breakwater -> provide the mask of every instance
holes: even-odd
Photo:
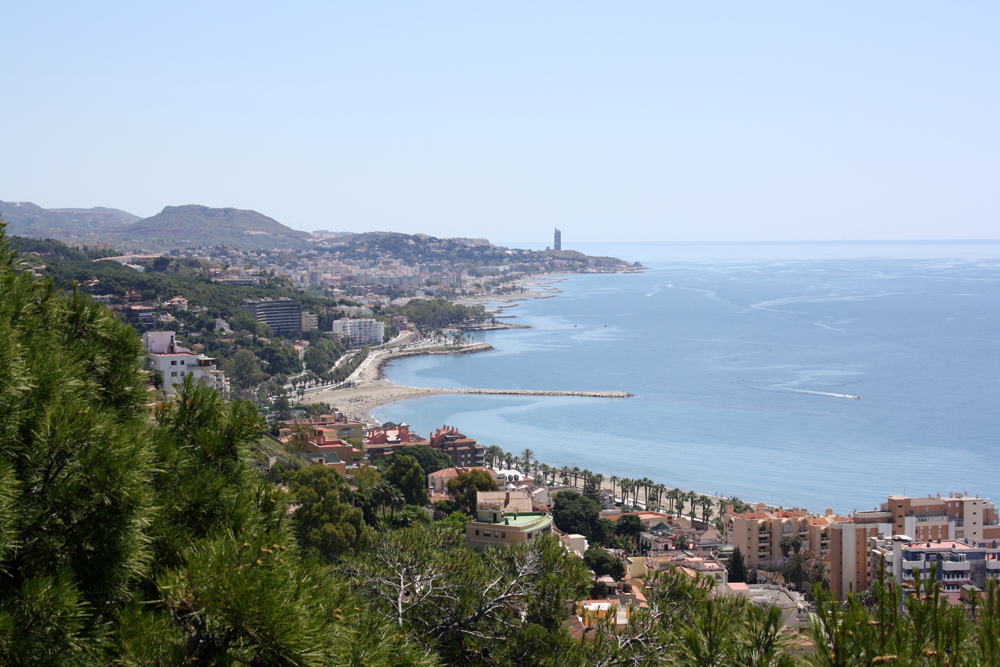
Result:
[[[396,350],[385,352],[380,351],[373,358],[376,364],[376,377],[371,379],[384,379],[384,369],[388,364],[397,359],[420,356],[447,354],[469,354],[494,350],[494,346],[484,343],[475,343],[470,345],[433,347]]]
[[[441,393],[452,393],[482,395],[507,395],[540,396],[581,397],[610,398],[625,398],[634,396],[634,394],[626,392],[608,391],[585,392],[573,391],[520,390],[494,389],[442,389]]]

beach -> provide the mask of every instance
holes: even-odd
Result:
[[[363,422],[373,426],[380,425],[372,413],[378,407],[398,401],[412,401],[434,396],[463,394],[484,395],[545,396],[585,396],[603,398],[626,398],[632,395],[626,392],[588,392],[474,389],[466,388],[435,388],[398,385],[386,379],[383,370],[393,360],[417,356],[447,354],[471,354],[493,351],[493,346],[483,343],[437,345],[425,343],[376,350],[356,369],[349,379],[355,385],[341,388],[324,388],[308,391],[303,399],[304,403],[326,402],[343,412],[348,419]],[[506,303],[508,308],[516,306],[518,301],[553,298],[561,292],[552,285],[564,281],[563,277],[533,277],[519,281],[522,286],[535,289],[520,293],[461,299],[462,303]],[[610,478],[616,471],[593,471],[605,475],[601,487],[611,490]],[[697,493],[711,498],[714,508],[718,507],[719,493]],[[554,465],[560,465],[566,462],[545,462]],[[582,488],[583,480],[579,479],[576,486]]]

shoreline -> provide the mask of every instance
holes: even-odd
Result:
[[[417,387],[398,385],[385,378],[384,368],[395,359],[441,354],[468,354],[494,350],[488,343],[476,343],[471,345],[385,350],[377,351],[362,363],[352,376],[359,385],[351,388],[326,389],[307,393],[302,402],[328,402],[341,410],[348,419],[371,424],[381,424],[372,414],[377,408],[402,400],[410,400],[442,395],[495,395],[582,396],[606,398],[628,397],[633,395],[623,392],[568,392],[521,390],[499,390]],[[526,287],[540,287],[542,291],[531,291],[512,294],[456,299],[454,303],[472,304],[505,303],[502,313],[521,304],[516,302],[553,297],[563,292],[551,285],[567,279],[543,274],[544,278],[536,277],[525,278],[517,282]],[[687,492],[707,497],[713,501],[712,509],[716,513],[720,499],[733,497],[712,493],[703,493],[692,490]],[[606,475],[600,486],[611,491],[610,475]],[[501,326],[496,329],[531,328],[522,324],[521,326]],[[582,490],[582,480],[578,479],[575,487]],[[620,498],[620,489],[615,485],[616,499]],[[645,498],[640,506],[646,507]],[[684,518],[690,519],[690,515],[685,513]],[[754,507],[758,503],[747,503]]]

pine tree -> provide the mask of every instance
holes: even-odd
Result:
[[[731,557],[729,571],[728,580],[733,583],[746,583],[749,575],[745,562],[744,557],[739,547],[735,547]]]

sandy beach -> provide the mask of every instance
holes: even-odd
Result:
[[[487,352],[495,348],[485,343],[458,345],[425,343],[376,350],[350,376],[355,386],[339,388],[324,388],[307,391],[301,402],[308,403],[325,402],[343,412],[348,419],[367,423],[373,426],[378,425],[371,413],[380,406],[401,400],[411,400],[446,394],[519,393],[494,390],[413,387],[394,384],[385,378],[382,369],[393,360],[412,356],[436,354],[465,354]],[[527,287],[536,289],[521,293],[461,299],[462,304],[508,302],[507,308],[516,307],[517,301],[555,297],[560,291],[551,285],[565,278],[526,278],[520,283]],[[627,397],[631,395],[614,392],[524,392],[527,395],[584,395],[611,398]],[[713,499],[713,510],[717,511],[720,492],[698,493]],[[596,471],[604,474],[603,488],[611,489],[610,472]],[[582,479],[576,485],[582,488]]]

